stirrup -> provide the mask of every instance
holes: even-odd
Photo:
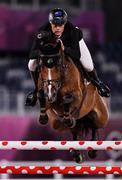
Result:
[[[27,95],[26,99],[25,104],[25,106],[35,106],[37,101],[37,96],[35,92],[31,92]]]

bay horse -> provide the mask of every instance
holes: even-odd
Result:
[[[108,112],[108,104],[105,98],[101,97],[98,92],[97,88],[86,78],[82,70],[80,72],[74,62],[69,56],[65,55],[61,48],[60,41],[53,37],[49,37],[49,35],[41,34],[41,36],[38,36],[40,41],[41,41],[40,45],[41,53],[38,63],[39,76],[38,81],[38,98],[40,106],[40,113],[39,120],[40,124],[45,124],[49,121],[52,128],[60,132],[65,131],[70,131],[74,140],[78,140],[80,137],[80,133],[81,131],[86,133],[90,129],[92,133],[90,140],[96,140],[96,133],[98,129],[103,128],[107,125],[109,113]],[[79,150],[72,150],[72,155],[76,162],[83,162],[83,156]],[[89,150],[88,154],[90,158],[96,158],[96,150]]]

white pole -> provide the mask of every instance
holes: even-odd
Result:
[[[69,150],[73,149],[82,150],[93,150],[91,149],[98,150],[122,150],[122,141],[0,141],[0,150],[8,150],[12,149],[23,150]]]

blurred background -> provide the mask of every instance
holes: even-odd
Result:
[[[71,140],[70,134],[66,133],[61,134],[56,132],[48,126],[40,126],[38,122],[39,110],[38,104],[35,108],[28,108],[24,106],[25,96],[33,89],[33,85],[28,68],[28,58],[34,34],[40,26],[48,20],[48,14],[50,10],[56,7],[64,8],[67,11],[69,19],[72,23],[82,29],[85,40],[91,53],[99,76],[106,84],[108,84],[111,90],[110,107],[110,118],[107,127],[100,132],[100,139],[107,140],[122,140],[122,83],[122,7],[122,0],[66,0],[68,1],[60,0],[14,0],[0,0],[0,140]],[[46,161],[59,159],[68,161],[73,159],[68,152],[64,151],[57,152],[37,151],[33,152],[29,151],[1,151],[0,156],[0,161]],[[95,161],[115,161],[122,160],[122,151],[114,151],[110,152],[100,151]],[[52,176],[38,176],[41,178],[54,178],[53,174]],[[28,178],[32,178],[36,176],[25,176]],[[113,174],[110,178],[116,178]],[[78,176],[81,178],[89,176]],[[86,161],[91,161],[87,158],[86,156]]]

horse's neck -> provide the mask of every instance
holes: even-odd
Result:
[[[70,73],[73,73],[82,79],[84,79],[83,72],[82,74],[82,69],[75,63],[74,62],[72,59],[73,58],[67,57],[67,60],[70,62],[71,68],[73,71]]]
[[[74,63],[72,59],[68,56],[65,56],[64,54],[64,67],[65,65],[66,69],[64,69],[64,75],[66,80],[70,82],[72,81],[72,84],[79,83],[80,85],[82,81],[83,83],[84,78],[81,74],[83,73],[80,73],[78,68],[77,67]]]

